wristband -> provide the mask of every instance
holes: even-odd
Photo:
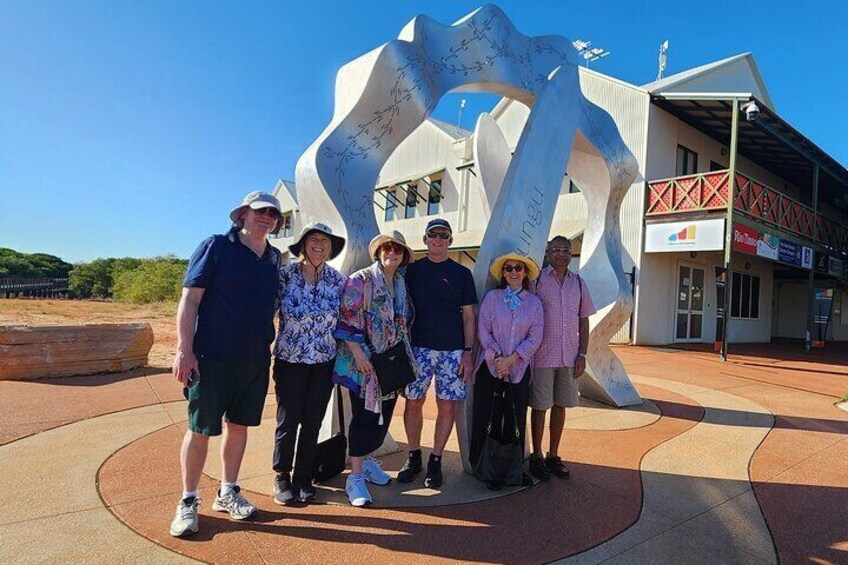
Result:
[[[587,356],[586,353],[578,353],[578,356],[584,358],[584,360]]]
[[[464,347],[463,350],[465,352],[472,352],[473,348],[474,347]]]

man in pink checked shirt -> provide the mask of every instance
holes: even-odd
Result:
[[[535,355],[529,402],[531,409],[531,429],[533,448],[529,466],[530,471],[538,480],[549,480],[551,473],[563,479],[569,477],[569,471],[557,453],[564,429],[566,408],[577,406],[579,401],[577,380],[585,371],[589,332],[588,316],[595,314],[595,308],[587,287],[579,275],[568,270],[572,255],[570,239],[557,235],[547,244],[546,255],[549,265],[543,269],[535,285],[535,290],[543,305],[544,317],[544,331],[541,345]],[[549,452],[545,458],[542,448],[546,413],[551,410]]]

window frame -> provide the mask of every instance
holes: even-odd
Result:
[[[676,160],[675,167],[675,176],[677,177],[697,174],[698,170],[698,153],[680,144],[677,144]],[[690,161],[692,166],[689,168]]]
[[[760,298],[761,276],[747,273],[732,272],[730,314],[730,319],[749,320],[760,320]],[[743,290],[747,290],[747,296],[743,296]],[[746,306],[747,310],[743,311]]]

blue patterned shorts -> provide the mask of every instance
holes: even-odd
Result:
[[[437,398],[441,400],[464,401],[467,394],[466,386],[460,375],[460,365],[463,350],[442,351],[421,347],[411,347],[419,370],[419,375],[416,381],[407,386],[405,395],[408,399],[417,400],[424,398],[430,385],[433,376],[435,376]]]

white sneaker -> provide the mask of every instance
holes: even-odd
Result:
[[[231,518],[235,520],[243,520],[248,518],[256,512],[256,507],[249,502],[240,491],[240,487],[236,486],[224,496],[220,495],[219,491],[212,506],[213,511],[228,512]]]
[[[365,481],[364,474],[355,474],[351,473],[346,480],[345,490],[349,498],[351,505],[358,507],[366,506],[372,504],[372,498],[366,486]]]
[[[177,506],[175,516],[170,527],[170,534],[175,537],[197,533],[198,529],[198,511],[199,499],[195,497],[191,504],[187,504],[182,499]]]
[[[383,470],[381,462],[373,457],[367,457],[363,462],[363,472],[362,474],[365,480],[373,484],[380,486],[386,485],[391,481],[391,477]]]

